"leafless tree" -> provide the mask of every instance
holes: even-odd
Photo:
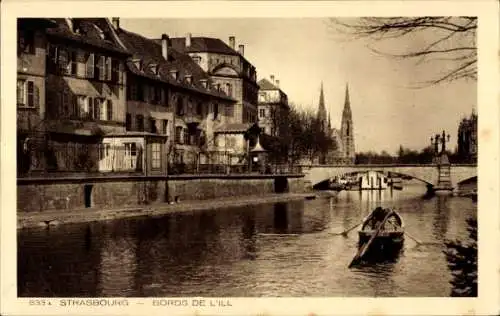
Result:
[[[373,46],[372,50],[378,53],[397,58],[415,60],[417,65],[432,61],[443,61],[443,72],[419,85],[421,87],[459,80],[477,80],[477,48],[476,41],[477,17],[370,17],[350,19],[331,18],[331,26],[341,33],[350,35],[355,39],[369,38],[376,43],[384,41],[421,36],[425,38],[421,45],[404,45],[404,51],[399,53],[382,52]]]

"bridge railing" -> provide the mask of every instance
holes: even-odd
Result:
[[[300,165],[303,169],[320,168],[329,168],[327,167],[336,168],[340,168],[340,167],[344,168],[348,167],[359,168],[380,168],[403,167],[435,167],[439,164],[434,163],[424,164],[403,164],[400,163],[396,164],[308,164]],[[450,164],[451,167],[477,167],[477,164]]]

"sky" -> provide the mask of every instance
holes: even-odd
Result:
[[[245,57],[256,67],[258,80],[274,75],[280,82],[280,87],[288,96],[289,102],[303,108],[317,110],[321,83],[323,83],[326,107],[331,117],[333,127],[339,128],[345,96],[345,88],[348,83],[353,118],[356,152],[373,151],[380,152],[384,150],[394,155],[400,146],[419,150],[430,144],[430,137],[444,130],[450,134],[450,149],[456,148],[458,124],[463,117],[468,116],[476,106],[476,82],[456,82],[419,89],[411,88],[415,83],[425,81],[448,65],[443,62],[417,65],[414,61],[400,60],[374,53],[370,47],[387,52],[396,53],[407,47],[415,47],[429,41],[432,34],[427,34],[411,39],[401,39],[378,43],[364,39],[355,41],[333,28],[329,19],[311,18],[243,18],[239,19],[225,18],[187,19],[121,19],[121,27],[147,37],[159,38],[163,32],[172,37],[184,37],[188,32],[195,36],[217,37],[227,43],[229,36],[236,36],[236,45],[245,44]]]

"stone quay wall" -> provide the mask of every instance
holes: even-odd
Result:
[[[56,210],[66,210],[90,208],[113,209],[135,206],[146,205],[176,201],[208,200],[226,197],[260,195],[276,193],[304,193],[304,184],[303,175],[259,175],[185,175],[148,177],[142,176],[113,176],[38,178],[24,178],[18,179],[17,190],[17,212],[36,212]]]

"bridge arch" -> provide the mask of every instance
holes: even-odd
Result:
[[[371,166],[356,165],[352,166],[312,166],[309,170],[305,170],[306,178],[310,182],[313,187],[320,183],[332,178],[348,174],[359,173],[365,173],[371,171],[380,172],[386,174],[389,172],[397,174],[411,177],[424,183],[430,185],[437,183],[438,177],[438,171],[436,165],[427,165],[423,166],[419,165],[411,166],[389,166],[385,165],[379,166]]]

